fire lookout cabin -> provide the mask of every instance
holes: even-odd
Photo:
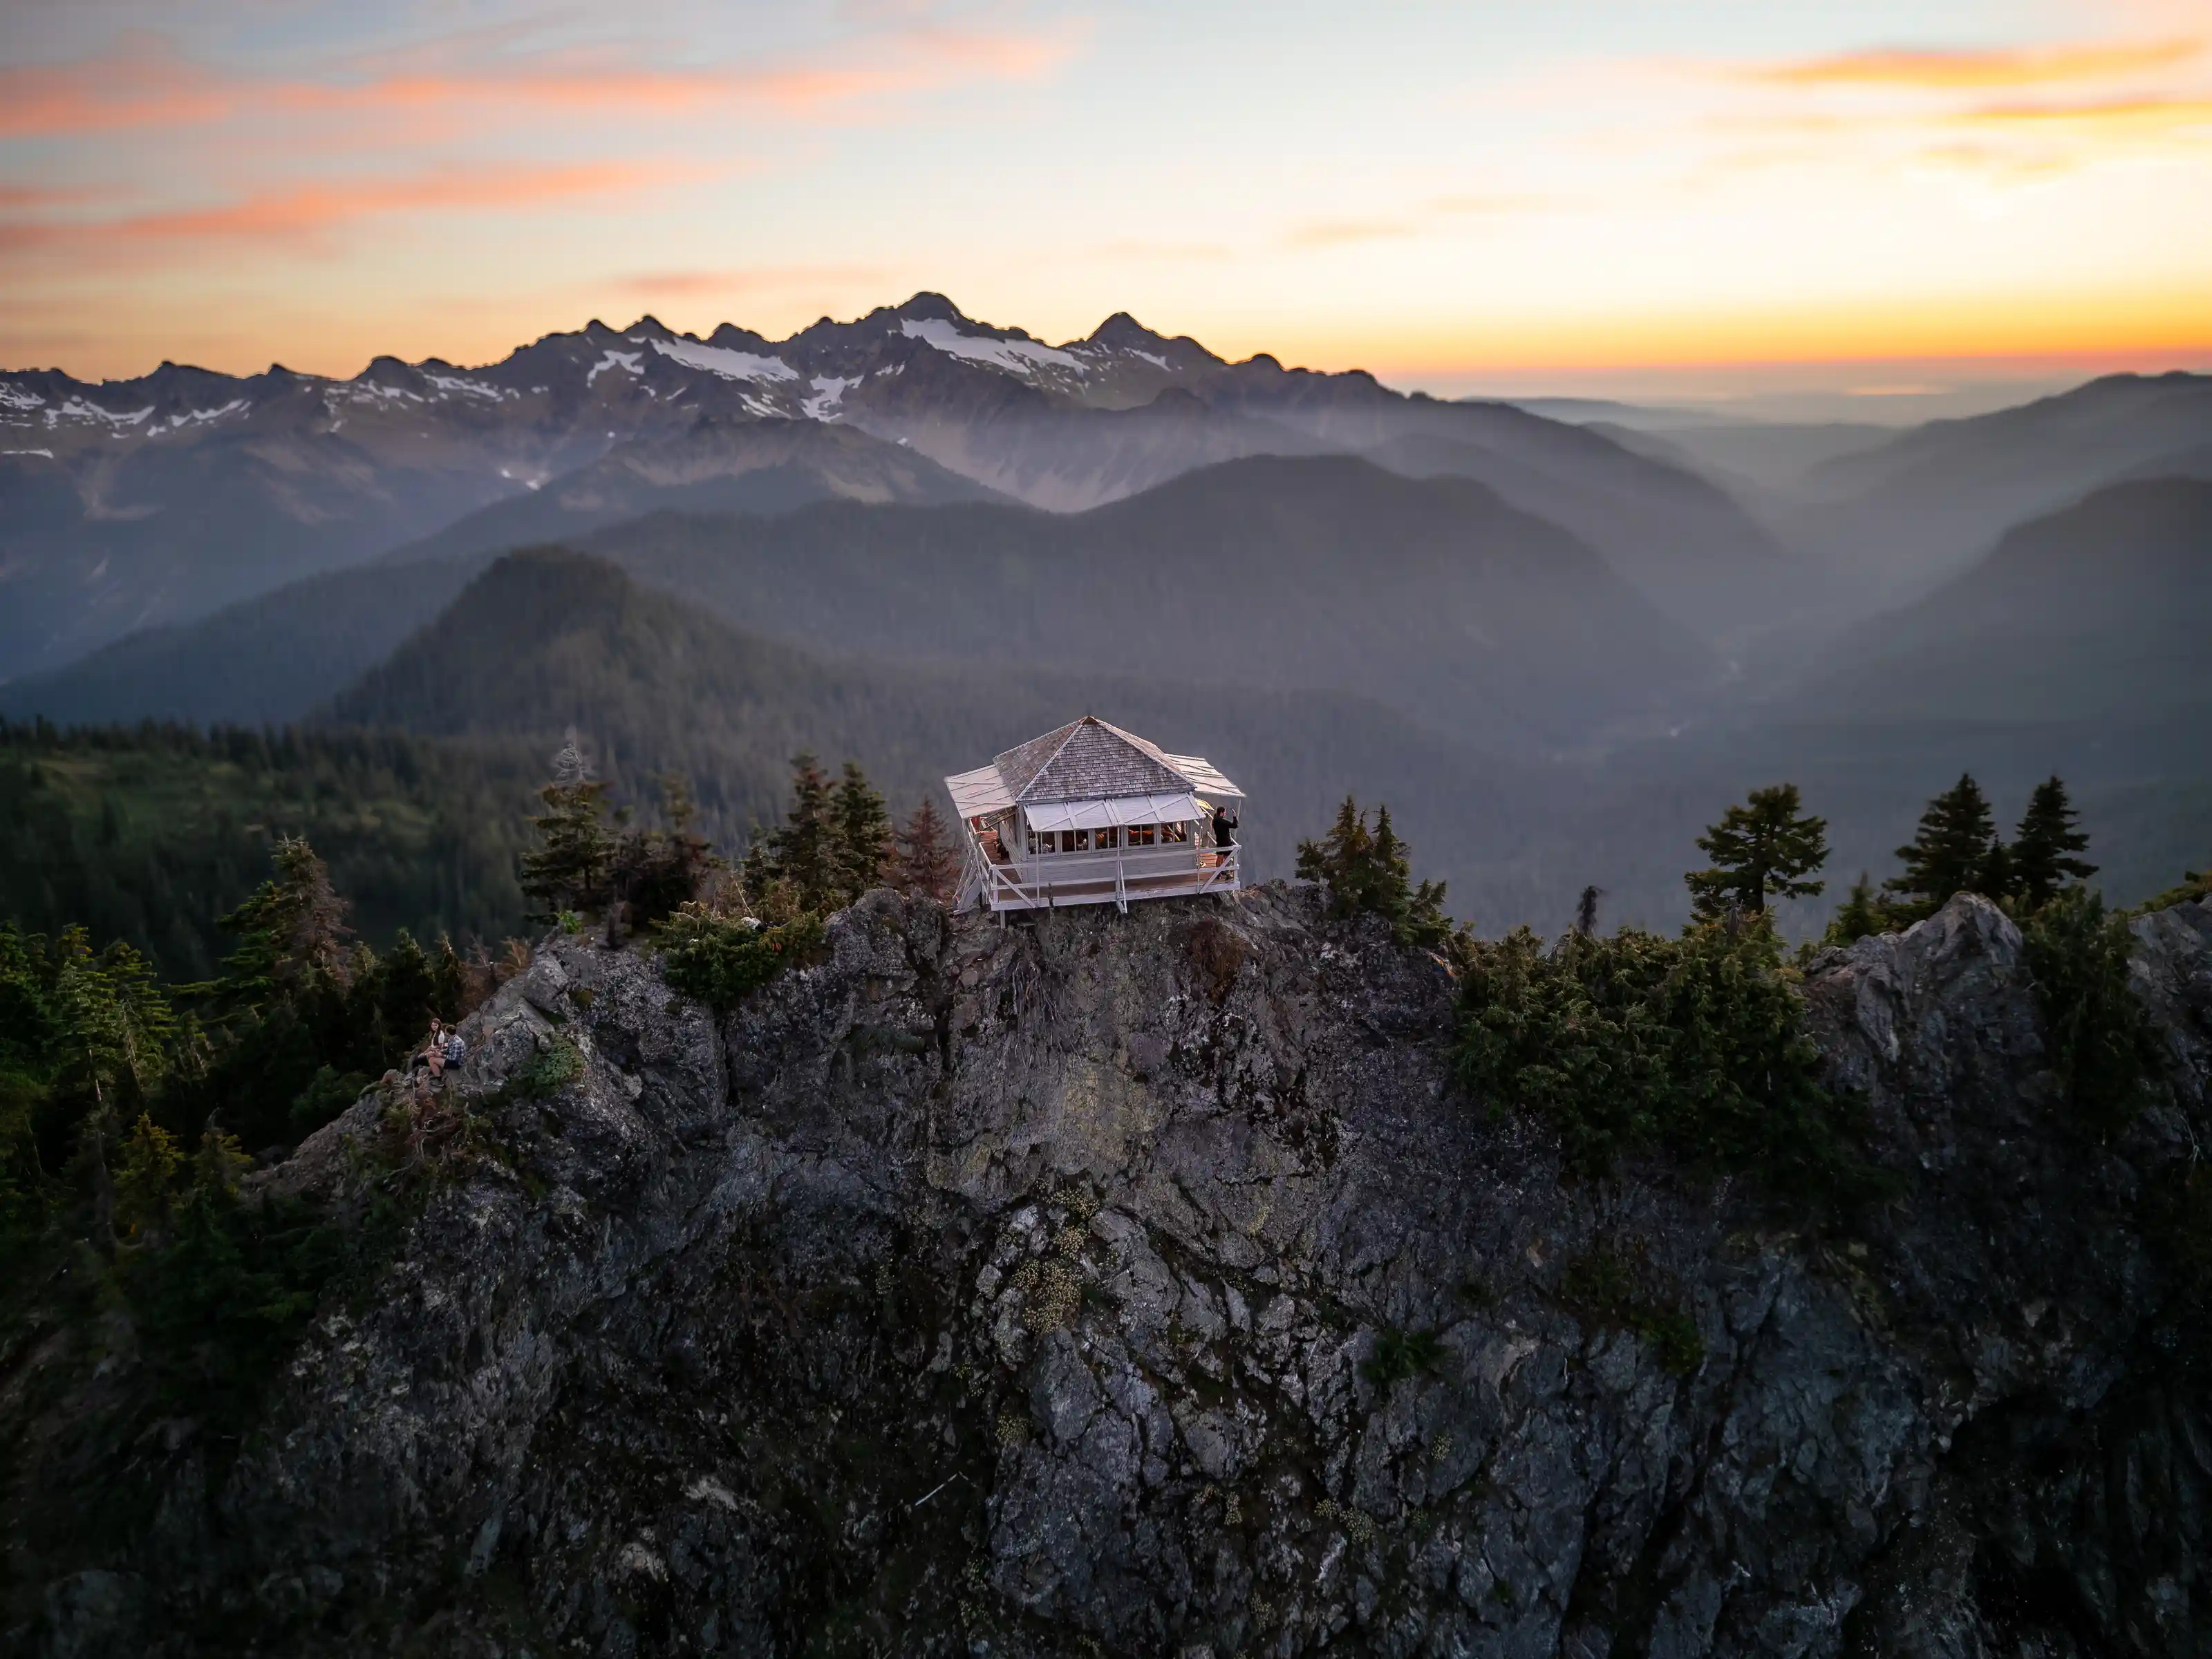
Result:
[[[1088,715],[998,756],[990,765],[945,780],[966,834],[959,902],[1000,912],[1111,902],[1125,912],[1131,900],[1238,890],[1241,854],[1233,833],[1243,792],[1203,758],[1168,753],[1142,738]]]

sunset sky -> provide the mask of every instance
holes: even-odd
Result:
[[[975,315],[1059,340],[1119,309],[1238,357],[1260,349],[1321,368],[1365,367],[1407,386],[1696,396],[1803,385],[1867,395],[2127,368],[2212,367],[2212,9],[2201,0],[1714,0],[1442,3],[795,4],[291,3],[291,0],[8,0],[0,29],[0,365],[127,376],[168,358],[241,372],[269,364],[350,374],[377,351],[483,362],[544,331],[651,313],[678,329],[733,320],[772,335],[937,289]]]

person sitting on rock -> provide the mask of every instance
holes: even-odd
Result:
[[[444,1029],[441,1022],[434,1018],[425,1043],[410,1056],[410,1080],[420,1085],[422,1073],[428,1071],[429,1082],[434,1085],[441,1081],[446,1060],[446,1043]]]

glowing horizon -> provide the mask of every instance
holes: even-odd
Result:
[[[732,322],[774,337],[932,289],[984,320],[1065,340],[1120,310],[1237,360],[1256,353],[1443,391],[1542,379],[1579,386],[1899,386],[2212,364],[2212,216],[2187,205],[2212,200],[2212,31],[2193,7],[2164,1],[1989,0],[1929,11],[1894,0],[1777,9],[1705,0],[1655,16],[1621,0],[1572,0],[1527,17],[1413,4],[1352,23],[1327,9],[1289,7],[1261,32],[1231,8],[863,1],[800,9],[639,0],[617,26],[518,0],[486,0],[459,28],[440,5],[235,9],[201,0],[126,0],[96,9],[28,0],[0,50],[0,365],[121,379],[167,361],[350,375],[378,353],[481,363],[544,333],[649,313],[684,332]]]

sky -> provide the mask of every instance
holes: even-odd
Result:
[[[490,0],[0,0],[0,365],[123,378],[169,359],[240,373],[268,366],[351,374],[378,353],[480,363],[550,331],[652,314],[683,331],[732,320],[771,336],[936,289],[973,316],[1061,341],[1124,309],[1164,333],[1434,391],[1755,401],[1814,395],[1874,416],[2123,368],[2212,368],[2212,7],[2199,0],[1461,0],[1461,3],[856,0],[825,4],[635,0],[581,8]]]

